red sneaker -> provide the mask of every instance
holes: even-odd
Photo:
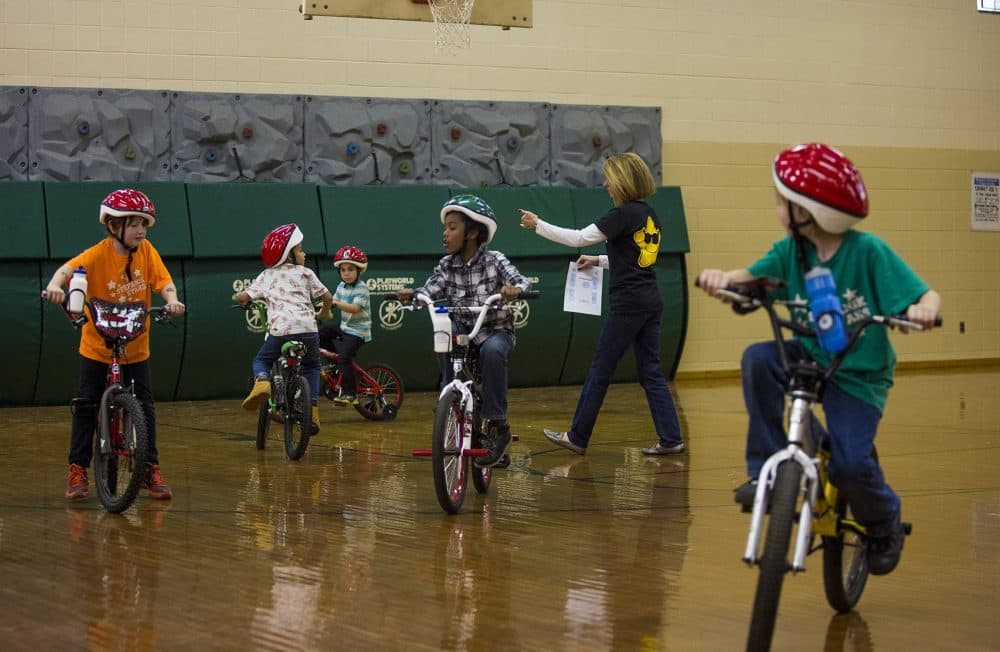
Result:
[[[87,470],[83,467],[77,464],[70,464],[67,479],[67,489],[65,497],[71,500],[77,500],[85,498],[89,495]]]
[[[162,499],[164,500],[172,498],[172,491],[163,478],[160,472],[160,468],[158,464],[148,464],[149,468],[147,478],[140,484],[141,488],[149,491],[149,496],[154,499]]]

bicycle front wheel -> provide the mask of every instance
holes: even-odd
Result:
[[[295,376],[286,383],[287,391],[285,410],[284,431],[284,438],[286,454],[290,460],[299,460],[305,452],[312,432],[312,415],[313,399],[308,382],[303,376]]]
[[[802,468],[795,462],[790,460],[781,463],[777,470],[774,486],[769,499],[770,509],[763,554],[759,563],[759,574],[746,650],[769,650],[776,620],[782,585],[784,577],[791,567],[788,557],[792,531],[801,484]]]
[[[106,408],[99,417],[98,437],[94,445],[95,482],[101,504],[111,513],[121,513],[131,506],[147,473],[148,449],[148,438],[145,416],[140,403],[135,396],[121,388],[111,388],[105,392],[102,403]]]
[[[364,418],[377,421],[394,419],[403,401],[404,391],[402,379],[394,369],[387,365],[376,363],[364,369],[369,378],[359,377],[356,409]]]
[[[865,587],[869,573],[867,558],[867,546],[863,536],[851,529],[838,525],[837,537],[822,537],[824,573],[824,588],[828,603],[832,608],[841,613],[850,612],[858,602]],[[853,519],[846,501],[842,496],[837,498],[836,512],[843,519]]]
[[[449,514],[458,513],[464,500],[467,484],[469,464],[468,458],[462,455],[461,445],[463,440],[465,423],[460,397],[457,392],[451,391],[442,396],[437,405],[432,440],[432,462],[435,491],[440,506]]]

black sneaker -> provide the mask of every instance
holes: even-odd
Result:
[[[475,459],[474,464],[480,468],[486,468],[495,466],[500,461],[512,439],[509,424],[505,421],[496,421],[490,420],[483,435],[483,444],[489,451],[487,455]]]
[[[906,533],[900,519],[898,511],[892,521],[891,530],[888,535],[880,537],[871,537],[868,542],[867,554],[869,570],[872,575],[884,575],[893,571],[899,563],[905,540]]]
[[[734,490],[734,502],[741,505],[746,509],[752,509],[758,484],[758,480],[753,477]]]

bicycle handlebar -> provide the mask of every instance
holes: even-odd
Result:
[[[478,315],[471,330],[466,336],[471,340],[477,335],[489,311],[501,308],[498,304],[504,301],[502,294],[497,293],[490,295],[481,306],[438,306],[448,313],[470,313]],[[413,294],[411,305],[402,307],[408,310],[417,310],[424,306],[430,308],[435,302],[428,296],[422,293]],[[514,301],[522,299],[534,299],[540,296],[539,290],[523,291]]]

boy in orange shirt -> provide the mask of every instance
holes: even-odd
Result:
[[[67,297],[63,287],[73,275],[73,270],[82,265],[88,276],[88,296],[114,303],[141,302],[150,307],[153,292],[159,293],[171,315],[182,315],[186,308],[178,299],[176,288],[158,252],[146,238],[147,229],[155,223],[155,207],[147,195],[131,188],[112,191],[100,204],[99,220],[108,234],[105,239],[74,257],[56,271],[41,295],[47,300],[60,306]],[[87,471],[92,458],[97,406],[105,387],[111,352],[90,320],[82,328],[80,343],[80,379],[78,395],[71,403],[73,416],[66,498],[77,501],[89,495]],[[150,450],[148,475],[142,486],[153,499],[169,499],[173,494],[160,473],[156,443],[156,423],[149,369],[149,328],[145,332],[127,345],[122,373],[126,383],[134,384],[135,394],[142,405],[147,424]]]

